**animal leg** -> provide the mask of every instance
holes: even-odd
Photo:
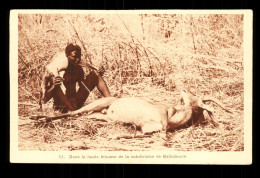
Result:
[[[83,108],[70,112],[73,114],[84,113],[92,111],[101,111],[101,110],[106,108],[110,106],[117,98],[113,97],[104,97],[106,98],[102,98],[95,101],[87,105],[82,107]]]
[[[92,113],[88,115],[87,114],[87,118],[92,119],[104,121],[108,121],[109,119],[109,117],[105,114],[103,114],[99,112],[95,112],[93,113]]]
[[[146,121],[142,127],[141,126],[143,133],[147,134],[145,133],[151,133],[157,131],[162,131],[163,125],[161,123],[153,121],[147,121],[147,123]]]
[[[136,125],[134,124],[132,124],[134,128],[134,139],[136,137],[137,129]]]

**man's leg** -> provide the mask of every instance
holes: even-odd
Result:
[[[96,86],[97,87],[99,91],[104,97],[108,97],[111,96],[111,95],[105,82],[99,73],[95,71],[93,71],[82,81],[80,82],[83,82],[79,84],[80,86],[80,87],[76,95],[77,101],[77,109],[81,108],[84,104],[90,93],[89,92],[93,90]]]
[[[101,94],[105,97],[110,97],[112,96],[108,88],[106,83],[102,77],[97,71],[96,74],[98,78],[97,88]]]
[[[65,112],[67,112],[69,110],[74,111],[72,110],[76,110],[76,107],[73,107],[66,96],[63,92],[60,85],[56,85],[54,84],[55,80],[55,78],[54,76],[50,78],[49,85],[46,89],[46,90],[45,94],[43,98],[44,104],[52,98],[54,99],[54,103],[53,106],[54,110],[58,110],[64,113]]]
[[[63,92],[60,86],[55,86],[55,88],[53,92],[54,105],[54,109],[61,111],[63,113],[67,112],[68,110],[72,111],[78,109],[74,107],[73,107]]]

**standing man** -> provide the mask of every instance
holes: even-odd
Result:
[[[42,86],[42,98],[43,103],[48,102],[52,97],[54,100],[54,109],[64,113],[75,110],[81,108],[92,90],[96,87],[99,91],[104,97],[110,97],[111,95],[107,86],[105,82],[102,77],[103,71],[92,70],[85,78],[83,69],[80,65],[81,59],[81,48],[77,45],[70,43],[65,49],[65,53],[59,53],[53,57],[52,61],[46,66],[46,70],[43,81]],[[62,76],[59,74],[63,73]]]

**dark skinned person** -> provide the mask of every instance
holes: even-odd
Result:
[[[92,90],[96,87],[101,94],[105,97],[110,97],[111,95],[107,86],[102,76],[104,72],[103,67],[99,71],[95,70],[89,69],[89,74],[85,76],[84,70],[81,65],[81,48],[77,45],[70,43],[65,49],[65,53],[59,53],[54,56],[51,61],[46,67],[45,75],[44,76],[42,86],[42,95],[41,100],[46,104],[52,97],[54,100],[54,110],[58,110],[62,113],[79,109],[83,106],[89,95]]]

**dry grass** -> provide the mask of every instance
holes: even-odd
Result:
[[[239,15],[145,15],[135,15],[136,21],[131,21],[132,17],[128,15],[117,16],[107,15],[19,15],[19,22],[19,116],[19,149],[24,150],[154,150],[172,149],[182,151],[244,151],[244,136],[243,99],[244,94],[243,79],[243,17]],[[130,139],[118,137],[125,136],[134,136],[134,127],[123,123],[111,123],[88,118],[84,115],[71,118],[66,118],[48,123],[41,123],[28,121],[28,116],[38,114],[54,114],[51,102],[44,106],[43,111],[39,110],[37,103],[39,96],[41,78],[44,71],[44,66],[55,53],[64,49],[68,41],[75,42],[83,48],[83,59],[97,66],[103,65],[106,70],[104,77],[112,94],[117,97],[132,96],[143,98],[150,101],[171,105],[177,105],[181,88],[190,88],[195,94],[214,96],[223,102],[234,114],[227,113],[217,106],[214,115],[220,126],[216,127],[208,123],[194,127],[181,129],[168,133],[166,141],[161,138],[160,133],[155,133],[149,137],[145,137]],[[98,91],[94,90],[88,100],[90,102],[100,97]]]

